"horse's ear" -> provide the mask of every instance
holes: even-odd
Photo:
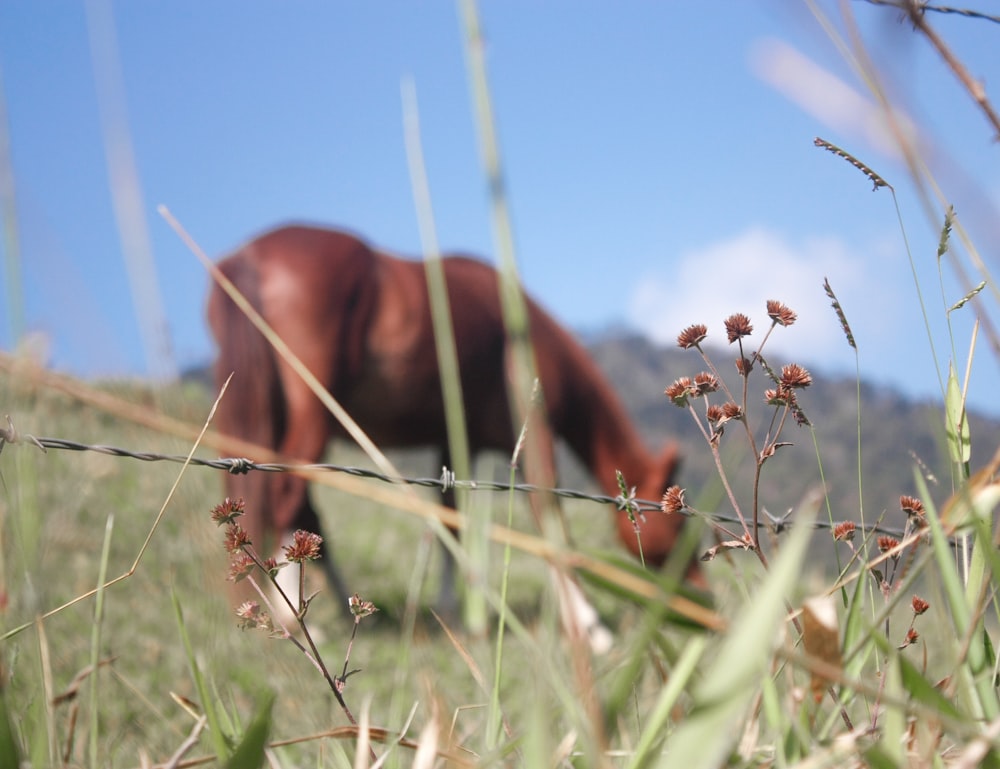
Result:
[[[672,441],[662,449],[658,458],[658,467],[660,475],[662,479],[662,488],[664,490],[675,481],[681,462],[680,450],[677,442]]]

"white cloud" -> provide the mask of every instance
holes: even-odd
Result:
[[[630,305],[630,322],[659,343],[673,344],[682,328],[698,322],[708,325],[710,342],[725,345],[724,318],[739,311],[749,316],[755,327],[754,341],[771,325],[765,309],[768,298],[783,302],[798,314],[798,321],[789,329],[776,328],[765,349],[803,361],[821,361],[829,363],[853,361],[853,355],[822,287],[826,277],[841,300],[851,296],[855,305],[863,291],[878,291],[878,280],[871,285],[872,270],[841,241],[831,237],[807,239],[794,244],[777,232],[757,226],[726,240],[683,254],[664,272],[643,275],[634,288]]]
[[[892,158],[900,158],[899,143],[887,121],[885,111],[874,101],[867,97],[796,49],[781,40],[765,39],[757,42],[751,52],[750,64],[757,76],[828,128],[846,136],[864,140],[878,151]],[[913,121],[899,110],[895,110],[897,125],[911,140],[915,133]]]

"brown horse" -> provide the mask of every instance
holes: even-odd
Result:
[[[348,233],[304,226],[285,226],[262,235],[218,264],[225,274],[377,445],[384,447],[434,446],[447,456],[444,411],[424,265],[378,252]],[[657,456],[650,455],[605,378],[575,339],[529,298],[529,325],[549,424],[587,466],[606,494],[617,495],[616,470],[621,470],[640,498],[658,499],[672,479],[678,458],[674,443]],[[215,372],[220,380],[236,372],[215,422],[222,432],[273,449],[290,458],[318,462],[330,438],[344,435],[344,430],[217,285],[212,286],[207,315],[220,350]],[[505,339],[496,271],[483,263],[461,256],[442,260],[447,283],[471,452],[486,449],[513,451],[515,432],[509,412]],[[319,532],[319,521],[303,479],[292,475],[255,472],[245,476],[227,475],[227,494],[248,500],[247,527],[254,541],[279,540],[296,527]],[[683,519],[654,512],[640,522],[641,550],[647,563],[663,564],[676,540]],[[640,548],[626,512],[616,512],[618,534],[632,553]],[[327,575],[339,597],[346,598],[347,591],[327,556]]]

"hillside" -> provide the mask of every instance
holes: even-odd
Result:
[[[680,376],[692,376],[705,368],[696,351],[659,347],[639,336],[616,334],[592,340],[588,348],[616,387],[652,446],[674,436],[686,449],[681,481],[701,509],[727,511],[710,453],[689,412],[671,404],[663,395],[664,388]],[[914,477],[915,457],[934,475],[929,482],[937,503],[948,497],[950,486],[949,470],[943,442],[943,418],[940,406],[908,400],[894,390],[861,383],[861,445],[865,516],[870,521],[886,510],[890,521],[899,526],[904,518],[897,507],[900,494],[915,494]],[[831,379],[811,370],[815,383],[800,393],[800,404],[813,425],[835,519],[858,518],[858,389],[854,379]],[[796,445],[782,449],[764,468],[762,485],[764,506],[777,516],[796,504],[807,490],[821,486],[816,450],[809,429],[790,426],[783,437]],[[970,420],[974,468],[987,461],[1000,443],[1000,421],[972,413]],[[744,448],[739,434],[732,427],[722,439],[729,463],[740,466],[743,480],[748,482],[752,468],[748,456],[735,450]],[[751,419],[759,434],[770,411],[763,403],[764,378],[755,374],[750,381],[756,385],[756,407],[751,393]],[[731,350],[714,350],[708,353],[732,387],[737,381]],[[748,489],[750,484],[742,482],[736,488]],[[788,361],[771,361],[774,366]]]

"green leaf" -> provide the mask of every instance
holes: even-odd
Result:
[[[965,409],[965,402],[959,382],[953,367],[949,365],[949,375],[948,379],[945,405],[946,427],[946,434],[950,457],[953,462],[963,465],[969,461],[971,449],[968,419]]]
[[[738,737],[747,708],[760,687],[761,677],[767,675],[767,664],[774,642],[785,619],[786,597],[801,581],[801,571],[812,532],[810,525],[817,511],[815,507],[801,511],[797,523],[762,582],[752,594],[729,631],[721,639],[718,652],[693,693],[694,707],[668,740],[666,747],[672,765],[693,769],[716,767],[724,764]]]
[[[865,595],[866,581],[861,578],[855,580],[853,595],[848,603],[847,612],[843,622],[844,626],[844,635],[843,646],[844,650],[857,649],[856,653],[843,661],[845,672],[848,678],[856,678],[860,677],[867,661],[874,650],[869,643],[861,644],[862,640],[868,638],[869,630],[864,620],[863,613],[865,605]]]
[[[20,753],[8,715],[5,692],[0,688],[0,766],[11,767],[20,766]]]
[[[864,756],[870,769],[896,769],[900,766],[889,754],[882,743],[876,743],[864,751]]]
[[[176,619],[192,677],[208,722],[211,739],[218,760],[223,761],[229,753],[229,747],[220,724],[220,720],[217,712],[206,681],[198,664],[196,655],[187,632],[180,600],[176,593],[172,593]]]
[[[912,662],[908,660],[905,654],[898,655],[900,670],[903,687],[914,700],[956,720],[968,720],[968,716],[961,713],[952,700],[947,697],[928,680]]]
[[[982,624],[982,618],[976,618],[977,596],[967,595],[955,563],[950,541],[946,535],[936,509],[932,502],[925,480],[919,472],[915,472],[915,481],[919,497],[924,500],[934,556],[938,566],[937,577],[947,599],[947,605],[951,615],[951,629],[957,638],[966,637],[974,621]],[[969,656],[956,670],[954,677],[959,687],[959,698],[972,703],[973,717],[990,720],[1000,712],[996,691],[992,686],[992,676],[984,678],[983,649],[974,644],[969,647]],[[972,571],[980,575],[984,573],[983,558],[978,547],[973,550]],[[972,523],[982,526],[982,521],[972,517]]]
[[[265,750],[272,721],[271,716],[274,700],[274,693],[267,693],[258,706],[256,714],[244,734],[242,739],[225,765],[226,769],[258,769],[263,765],[265,757]]]
[[[988,667],[991,669],[996,669],[996,655],[994,646],[988,630],[984,627],[982,629],[983,651],[983,655]],[[993,685],[995,689],[998,685],[994,678]]]
[[[707,645],[707,638],[703,636],[696,636],[689,639],[677,663],[672,669],[667,684],[662,690],[651,715],[645,725],[629,766],[633,769],[649,765],[657,757],[656,751],[667,730],[668,721],[672,710],[694,674]]]

